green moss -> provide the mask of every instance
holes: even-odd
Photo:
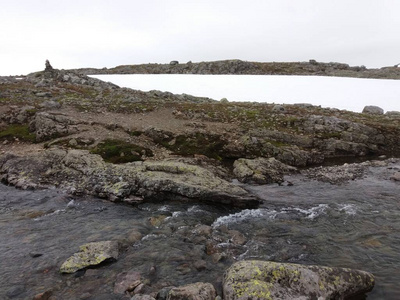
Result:
[[[129,131],[128,134],[132,136],[139,136],[144,132],[140,131]]]
[[[147,156],[154,156],[151,150],[140,146],[128,143],[124,141],[118,140],[107,139],[97,145],[97,147],[91,150],[91,153],[97,154],[101,155],[106,162],[114,163],[116,164],[120,163],[124,163],[136,161],[141,161],[143,152]]]
[[[221,140],[220,136],[216,135],[208,135],[198,132],[191,135],[181,135],[177,136],[174,143],[166,141],[160,143],[168,149],[173,151],[177,154],[184,155],[190,155],[199,154],[204,155],[208,157],[220,160],[222,155],[223,149],[226,143],[225,141]]]
[[[16,138],[17,138],[23,141],[31,142],[35,142],[36,140],[36,135],[33,133],[29,131],[29,129],[28,125],[13,124],[13,125],[8,126],[7,128],[2,131],[0,131],[0,139],[5,140],[12,140]]]

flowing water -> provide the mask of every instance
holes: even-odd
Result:
[[[307,180],[300,175],[289,177],[294,186],[265,185],[244,187],[265,200],[261,207],[251,210],[238,210],[195,203],[148,203],[135,207],[112,203],[90,197],[73,199],[57,190],[23,191],[0,184],[0,299],[32,299],[34,295],[51,289],[57,299],[127,299],[112,293],[118,272],[133,270],[140,272],[149,292],[158,290],[165,286],[202,281],[213,283],[220,293],[223,271],[236,260],[254,259],[355,268],[372,272],[376,277],[376,286],[367,299],[399,299],[400,291],[400,184],[389,179],[396,169],[400,170],[400,162],[386,167],[372,167],[365,178],[338,185]],[[123,245],[119,259],[115,262],[71,275],[61,275],[58,270],[63,261],[73,254],[84,243],[105,240],[118,240]],[[244,242],[234,244],[231,230],[239,231],[245,236]],[[133,240],[129,237],[139,232],[142,238]]]

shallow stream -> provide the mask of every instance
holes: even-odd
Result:
[[[365,178],[338,185],[307,180],[299,175],[289,177],[294,186],[281,185],[244,186],[265,201],[260,208],[251,210],[238,210],[195,203],[159,203],[143,204],[136,207],[113,203],[93,198],[72,198],[57,190],[23,191],[0,184],[0,299],[32,299],[34,295],[51,289],[56,299],[130,299],[113,293],[116,276],[123,271],[134,270],[140,272],[146,284],[146,293],[156,291],[166,286],[202,281],[213,283],[220,294],[223,271],[236,260],[247,259],[257,259],[353,268],[369,271],[376,275],[376,286],[367,299],[398,299],[400,294],[400,203],[400,183],[389,180],[394,171],[400,169],[400,162],[386,167],[371,168]],[[118,261],[71,275],[61,275],[58,270],[62,262],[78,250],[83,243],[116,239],[122,243],[122,253]],[[245,237],[239,242],[235,242],[234,230],[239,231]]]

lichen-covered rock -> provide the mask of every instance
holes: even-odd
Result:
[[[15,185],[23,179],[24,184],[35,187],[53,185],[65,188],[77,194],[89,194],[115,201],[122,201],[126,199],[141,199],[148,200],[155,199],[192,200],[231,205],[241,207],[257,207],[260,201],[243,189],[218,177],[208,170],[199,166],[186,164],[182,162],[168,161],[155,161],[137,162],[120,165],[105,163],[101,157],[84,150],[48,150],[33,156],[18,157],[11,155],[0,156],[0,173],[2,180]]]
[[[216,292],[214,286],[209,283],[205,283],[199,282],[197,283],[190,284],[183,286],[173,288],[168,292],[167,300],[215,300]]]
[[[95,266],[99,264],[108,260],[114,260],[118,259],[119,254],[118,243],[114,241],[103,241],[101,242],[94,242],[86,244],[80,246],[80,251],[76,253],[70,257],[61,265],[60,270],[61,273],[73,273],[81,269],[91,266]]]
[[[297,172],[297,169],[282,163],[274,158],[257,158],[255,159],[239,159],[234,162],[234,173],[238,180],[242,182],[251,182],[260,184],[275,183],[280,183],[284,181],[283,176],[286,174]]]
[[[334,268],[318,266],[310,266],[294,264],[278,263],[266,261],[240,261],[231,266],[224,275],[223,290],[225,300],[276,299],[346,299],[358,295],[362,295],[372,290],[374,286],[374,276],[367,272],[343,268]]]
[[[30,124],[30,129],[36,131],[36,137],[37,141],[45,141],[50,139],[59,137],[64,136],[78,132],[77,126],[78,122],[72,118],[64,115],[58,114],[52,114],[45,112],[41,112],[36,114],[35,118]]]

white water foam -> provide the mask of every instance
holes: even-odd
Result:
[[[357,207],[353,204],[339,204],[339,211],[342,212],[343,212],[348,215],[356,215],[357,209]]]
[[[211,226],[214,228],[224,224],[239,223],[244,221],[247,219],[266,217],[272,219],[278,214],[278,212],[274,210],[260,209],[255,209],[253,210],[247,209],[237,213],[217,218],[213,223]]]

